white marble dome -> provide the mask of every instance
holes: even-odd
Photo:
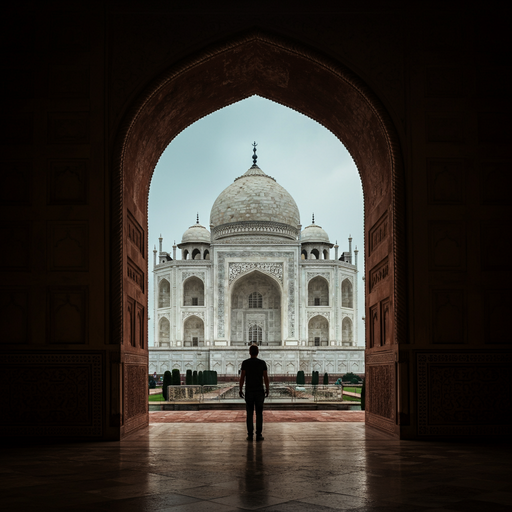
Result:
[[[296,229],[300,222],[300,216],[298,208],[291,195],[271,177],[265,174],[255,163],[247,172],[238,178],[218,196],[212,208],[210,218],[210,224],[216,227],[229,223],[252,222],[275,222],[288,225]]]
[[[313,223],[305,228],[301,233],[301,243],[323,243],[330,244],[329,238],[327,232],[318,225]]]
[[[183,235],[181,243],[205,243],[210,244],[211,240],[210,232],[203,226],[197,220],[197,223],[186,230]]]

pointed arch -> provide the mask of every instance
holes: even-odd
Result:
[[[353,344],[353,324],[351,319],[347,317],[345,317],[342,322],[342,342],[344,346],[348,346]]]
[[[195,248],[192,252],[192,254],[191,259],[196,260],[202,259],[201,258],[201,251],[197,248]]]
[[[204,306],[204,283],[199,277],[195,276],[191,276],[184,281],[183,286],[183,306]]]
[[[351,280],[347,278],[342,281],[342,307],[353,308],[353,286]]]
[[[164,278],[160,282],[158,286],[158,308],[165,308],[170,307],[170,284],[168,280]]]
[[[316,315],[309,320],[308,325],[308,346],[327,346],[329,343],[329,321],[324,316],[320,315]]]
[[[163,346],[170,346],[170,322],[166,317],[162,317],[157,325],[159,326],[158,333],[158,346],[162,347]]]
[[[320,276],[316,276],[308,282],[308,306],[329,306],[329,283],[324,277]]]
[[[185,319],[183,326],[183,341],[185,347],[199,347],[204,346],[204,322],[199,316],[191,315]]]

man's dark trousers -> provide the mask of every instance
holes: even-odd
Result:
[[[263,422],[263,406],[265,397],[265,393],[263,390],[259,391],[247,391],[246,389],[245,396],[247,417],[246,419],[248,436],[253,436],[253,417],[254,409],[256,409],[256,435],[261,437]]]

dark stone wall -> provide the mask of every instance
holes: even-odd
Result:
[[[499,389],[510,389],[504,366],[510,357],[510,335],[505,323],[510,306],[510,196],[506,186],[511,168],[510,90],[511,86],[509,12],[465,3],[463,8],[405,8],[376,2],[307,4],[222,2],[220,7],[213,3],[62,1],[47,2],[19,1],[1,20],[2,53],[0,230],[3,242],[0,256],[2,432],[9,435],[115,439],[147,424],[146,386],[147,344],[146,282],[147,278],[146,201],[152,170],[161,150],[176,133],[204,115],[251,94],[260,94],[311,116],[339,136],[354,156],[365,187],[368,400],[367,423],[404,438],[504,434],[511,399],[486,401],[484,417],[474,414],[483,402],[474,389],[474,376],[484,369]],[[23,407],[8,394],[33,375],[39,387]],[[56,393],[60,381],[73,392]]]

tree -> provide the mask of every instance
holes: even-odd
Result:
[[[181,385],[181,380],[180,373],[179,369],[173,369],[172,372],[172,384],[175,385]]]
[[[149,383],[149,389],[155,389],[156,387],[156,382],[152,376],[151,377],[150,375],[148,385]]]
[[[172,385],[172,375],[170,371],[166,371],[164,372],[163,381],[162,392],[164,400],[168,401],[168,386]]]
[[[193,385],[197,385],[198,383],[198,374],[197,370],[194,370],[192,374],[192,383]]]
[[[317,371],[313,371],[312,373],[312,377],[311,384],[314,385],[318,385],[319,383],[319,372]]]
[[[186,372],[186,376],[185,381],[186,385],[192,385],[192,371],[191,369],[187,369]]]
[[[351,372],[349,372],[342,376],[342,381],[345,382],[349,382],[352,384],[358,384],[361,382],[361,378],[359,377],[355,374]]]
[[[202,386],[203,384],[204,386],[204,380],[203,371],[199,371],[198,374],[198,384]]]
[[[304,385],[305,383],[305,376],[304,371],[301,370],[297,372],[297,374],[296,383],[299,385]]]
[[[328,385],[329,383],[329,377],[327,372],[325,373],[324,374],[323,379],[323,383],[324,385]]]

